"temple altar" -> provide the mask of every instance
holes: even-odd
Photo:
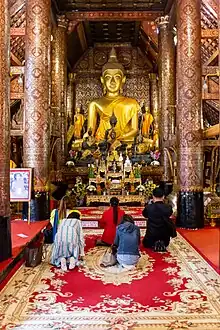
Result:
[[[149,93],[146,100],[141,100],[139,104],[135,98],[125,96],[123,92],[126,81],[125,67],[118,60],[117,52],[115,48],[111,48],[109,52],[107,60],[101,68],[101,80],[103,91],[103,95],[90,101],[86,110],[82,105],[77,106],[73,124],[69,128],[67,135],[68,142],[71,147],[69,160],[67,161],[67,165],[84,167],[96,164],[104,160],[118,161],[119,154],[122,162],[126,158],[139,165],[148,164],[155,160],[150,158],[150,151],[155,151],[158,146],[158,118],[150,113],[149,98]]]
[[[87,207],[88,205],[89,207],[92,203],[103,204],[109,204],[111,198],[113,197],[117,197],[119,200],[120,204],[127,204],[131,205],[135,204],[139,204],[143,206],[144,206],[146,201],[146,197],[145,196],[127,195],[128,196],[115,195],[97,196],[92,196],[88,195],[86,198]]]

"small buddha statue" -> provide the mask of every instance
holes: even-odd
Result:
[[[97,146],[95,142],[95,138],[92,135],[92,129],[90,128],[88,132],[88,136],[83,139],[82,148],[84,150],[88,149],[91,150],[89,149],[96,150],[97,148]]]
[[[77,139],[81,139],[82,128],[83,128],[84,123],[85,119],[83,114],[81,114],[81,110],[78,106],[76,109],[76,112],[74,116],[74,138]]]
[[[114,112],[117,122],[114,129],[115,133],[115,140],[111,145],[111,149],[115,149],[115,145],[119,146],[121,144],[132,144],[137,133],[138,129],[138,117],[139,105],[135,99],[126,97],[120,94],[126,79],[123,66],[118,62],[115,50],[116,49],[112,48],[108,62],[103,66],[101,80],[103,86],[104,96],[91,102],[89,105],[88,114],[88,128],[92,127],[92,135],[95,137],[96,141],[100,141],[104,140],[106,131],[111,129],[110,118]],[[88,132],[84,135],[88,137]]]
[[[153,148],[154,146],[157,151],[159,148],[159,129],[156,127],[153,132]]]
[[[142,134],[144,138],[149,138],[150,134],[150,130],[152,123],[154,119],[151,113],[150,112],[149,108],[145,106],[144,109],[143,117],[142,122]]]
[[[67,134],[67,143],[68,145],[74,136],[74,140],[80,140],[82,135],[82,130],[85,120],[84,116],[82,113],[81,115],[81,111],[80,107],[77,107],[76,110],[74,117],[73,124],[69,126],[69,128]],[[76,145],[80,142],[77,141],[73,143]],[[74,147],[73,148],[74,150]]]
[[[112,150],[109,155],[107,159],[108,159],[109,162],[114,162],[114,161],[118,162],[119,160],[119,156],[117,151],[116,150]]]

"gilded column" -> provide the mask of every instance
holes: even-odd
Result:
[[[9,182],[10,174],[10,82],[9,78],[10,66],[10,60],[9,56],[10,52],[10,35],[9,14],[8,9],[9,7],[8,0],[0,0],[0,75],[0,128],[1,126],[0,135],[0,262],[11,257],[11,240],[10,217],[10,180]]]
[[[71,124],[73,123],[74,113],[74,101],[75,97],[74,92],[74,74],[72,73],[70,73],[68,77],[69,77],[69,83],[67,89],[67,119],[70,125]]]
[[[153,125],[154,132],[153,133],[155,145],[155,149],[159,150],[159,141],[158,137],[162,134],[159,123],[160,123],[159,104],[159,99],[158,82],[157,75],[153,73],[152,72],[149,76],[150,80],[150,98],[151,112],[154,118]]]
[[[162,153],[162,163],[164,167],[164,176],[163,180],[166,182],[171,180],[171,174],[169,161],[168,156],[164,149],[165,142],[171,140],[171,132],[173,131],[174,119],[175,114],[173,113],[173,109],[175,105],[175,52],[174,35],[172,31],[169,26],[169,15],[164,17],[160,17],[156,22],[158,26],[159,32],[159,77],[161,105],[160,114],[160,124],[161,128],[160,145]]]
[[[201,101],[202,97],[201,78],[201,0],[177,0],[177,38],[178,42],[177,49],[177,80],[178,84],[177,95],[177,128],[178,150],[178,161],[177,163],[179,192],[177,225],[186,228],[200,228],[204,226],[203,203],[203,150],[202,146],[201,111]]]
[[[56,17],[58,23],[57,27],[53,29],[52,54],[52,97],[51,102],[52,110],[56,119],[55,121],[56,125],[55,130],[59,140],[56,145],[57,165],[58,171],[63,163],[64,164],[67,153],[66,135],[67,135],[67,95],[67,33],[67,29],[68,23],[64,15]]]
[[[51,0],[27,0],[26,23],[26,48],[25,61],[26,65],[25,76],[25,96],[24,101],[25,123],[25,130],[23,139],[24,159],[24,167],[33,168],[35,199],[32,204],[35,219],[42,220],[48,218],[49,214],[49,203],[48,199],[49,183],[49,171],[50,131],[49,122],[50,118],[49,99],[49,91],[50,87],[48,49],[50,46],[50,14]]]

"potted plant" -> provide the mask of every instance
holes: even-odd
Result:
[[[77,177],[76,179],[76,183],[72,189],[73,192],[76,198],[77,207],[78,206],[82,206],[84,203],[86,192],[87,194],[86,186],[87,185],[83,184],[81,177]]]

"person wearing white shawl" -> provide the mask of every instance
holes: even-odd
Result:
[[[61,268],[63,271],[67,271],[67,265],[69,262],[69,269],[74,269],[79,263],[79,259],[83,261],[84,253],[84,247],[85,243],[80,218],[81,212],[75,210],[70,213],[66,219],[63,219],[59,226],[54,240],[52,254],[51,263],[56,266]]]

